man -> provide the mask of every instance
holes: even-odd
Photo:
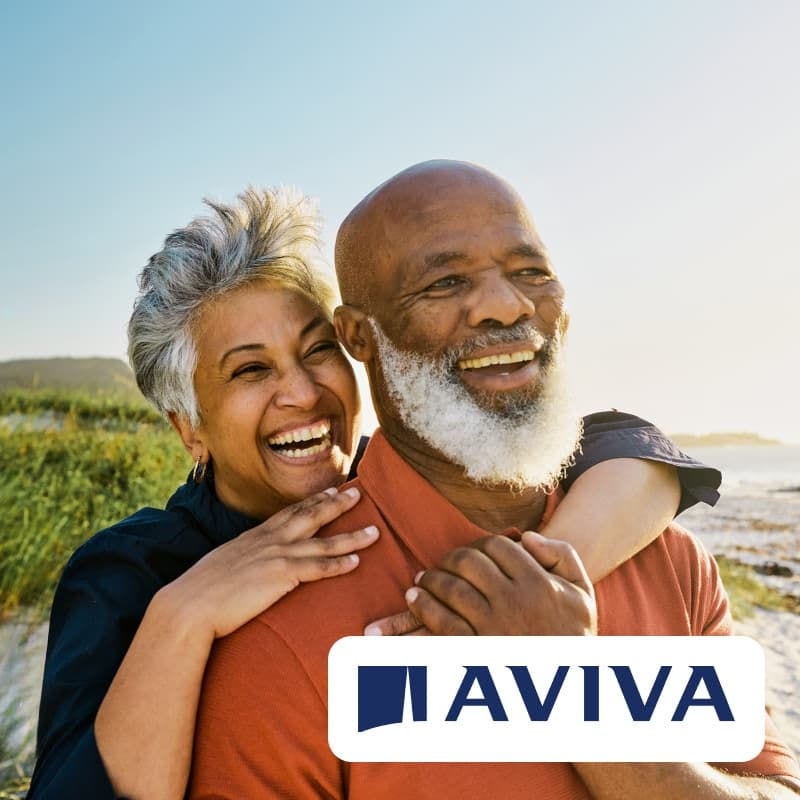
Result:
[[[381,430],[374,436],[358,472],[362,501],[325,531],[325,535],[373,523],[381,529],[380,541],[363,555],[360,569],[331,586],[307,585],[222,642],[210,664],[198,722],[192,797],[509,798],[795,798],[799,767],[769,726],[765,750],[749,765],[725,765],[738,776],[709,765],[577,764],[348,764],[337,760],[327,747],[327,651],[337,638],[360,632],[369,620],[397,611],[413,575],[426,571],[407,597],[412,609],[434,632],[535,634],[717,634],[730,632],[727,602],[712,561],[687,533],[675,527],[596,586],[596,596],[573,551],[532,533],[518,533],[543,527],[558,498],[549,491],[576,445],[579,428],[565,392],[560,364],[561,342],[567,326],[563,291],[522,201],[508,185],[478,166],[455,162],[429,162],[404,171],[370,193],[345,220],[337,238],[336,259],[344,306],[336,312],[337,332],[351,354],[366,365]]]

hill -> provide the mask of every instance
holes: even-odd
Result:
[[[121,359],[96,357],[84,358],[57,357],[38,359],[23,359],[0,362],[0,391],[14,388],[35,389],[70,390],[116,395],[122,398],[141,399],[131,369]]]
[[[671,438],[681,447],[741,446],[751,446],[756,445],[771,446],[783,444],[780,441],[763,437],[757,434],[748,432],[720,432],[699,435],[678,433],[671,434]]]

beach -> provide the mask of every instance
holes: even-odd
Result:
[[[680,515],[679,522],[697,535],[711,552],[752,566],[765,584],[800,600],[800,452],[800,446],[755,446],[692,448],[692,454],[705,462],[719,466],[723,473],[722,495],[716,507],[697,506]],[[800,639],[800,616],[793,613],[755,608],[751,617],[735,623],[735,633],[749,636],[759,642],[765,651],[767,674],[767,702],[772,715],[782,734],[796,754],[800,754]]]
[[[750,636],[761,644],[765,652],[766,666],[766,688],[767,706],[784,739],[796,754],[800,754],[800,707],[797,699],[800,694],[800,616],[790,613],[755,608],[752,618],[736,622],[734,628],[736,634]]]

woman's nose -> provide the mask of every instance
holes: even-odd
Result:
[[[274,403],[280,407],[294,407],[310,411],[318,402],[322,393],[320,387],[309,372],[300,365],[296,365],[283,373],[280,377],[279,386],[274,398]]]

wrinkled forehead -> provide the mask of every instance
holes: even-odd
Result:
[[[372,212],[372,239],[376,266],[389,289],[395,286],[401,274],[416,263],[441,253],[453,251],[468,251],[479,241],[507,242],[509,248],[525,244],[544,249],[526,207],[517,193],[507,184],[495,176],[481,171],[446,171],[413,175],[383,188],[382,196],[375,197]]]

